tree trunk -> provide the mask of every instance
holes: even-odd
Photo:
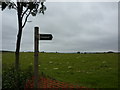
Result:
[[[17,10],[18,16],[17,14],[18,18],[18,32],[16,46],[15,59],[15,70],[17,75],[16,78],[16,87],[14,87],[18,90],[19,90],[20,86],[19,81],[19,65],[20,67],[19,62],[19,58],[20,52],[19,54],[20,50],[20,46],[22,34],[22,17],[21,16],[22,12],[22,8],[19,1],[18,3],[17,1],[17,7],[18,5]]]
[[[16,58],[15,63],[15,67],[17,71],[19,68],[19,56],[20,46],[22,34],[22,17],[21,16],[22,12],[22,8],[19,1],[18,3],[17,1],[17,6],[18,6],[17,10],[18,16],[18,32],[16,45],[16,49],[15,58],[16,56],[15,60]]]
[[[22,23],[19,19],[18,23],[19,21],[19,29],[17,37],[16,48],[16,52],[15,55],[16,57],[15,60],[16,58],[15,67],[17,71],[19,68],[19,56],[20,46],[22,33],[21,23]]]

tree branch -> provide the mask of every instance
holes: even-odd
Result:
[[[23,13],[21,17],[23,18],[27,11],[28,11],[28,7]]]
[[[13,4],[17,10],[17,6],[13,1]]]
[[[17,7],[15,3],[13,2],[8,2],[8,7],[9,9],[13,9],[17,10]]]
[[[17,10],[17,7],[13,7],[13,9]]]
[[[23,25],[22,28],[24,27],[27,21],[29,14],[30,16],[31,11],[30,9],[30,11],[27,15],[26,17]]]

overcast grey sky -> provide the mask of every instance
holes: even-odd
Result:
[[[84,51],[106,51],[110,50],[117,51],[118,49],[118,3],[116,2],[73,2],[46,2],[45,6],[46,4],[47,9],[45,13],[45,15],[39,14],[35,17],[29,17],[30,23],[27,23],[23,31],[23,33],[21,45],[21,51],[33,51],[34,48],[33,43],[34,37],[33,39],[34,29],[35,25],[40,27],[40,32],[43,33],[50,33],[54,36],[52,41],[40,41],[40,50],[43,51],[59,51],[63,52]],[[6,9],[2,14],[2,49],[5,50],[11,50],[15,51],[16,40],[17,34],[17,20],[16,11],[14,10],[8,10]]]

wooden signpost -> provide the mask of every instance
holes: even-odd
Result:
[[[39,49],[39,40],[52,40],[53,36],[50,34],[39,34],[39,27],[35,27],[34,30],[35,28],[34,35],[34,87],[35,89],[38,88],[38,63]]]

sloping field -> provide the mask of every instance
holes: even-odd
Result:
[[[118,84],[118,54],[113,53],[95,54],[69,54],[51,53],[40,53],[39,56],[39,70],[40,76],[42,72],[43,73],[47,76],[48,76],[56,80],[61,81],[66,83],[70,83],[81,86],[91,88],[117,88]],[[21,68],[24,69],[25,69],[30,66],[33,67],[34,53],[21,53],[20,60]],[[2,56],[2,61],[3,69],[9,67],[10,64],[14,64],[14,53],[3,53]]]

